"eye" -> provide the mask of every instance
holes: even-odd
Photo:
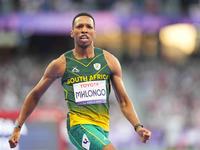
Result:
[[[87,28],[92,29],[94,28],[90,25],[87,25]]]
[[[79,25],[75,27],[79,29],[80,27],[81,29],[83,25]]]

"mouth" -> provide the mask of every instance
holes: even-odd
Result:
[[[87,35],[83,35],[79,38],[82,39],[89,39]]]

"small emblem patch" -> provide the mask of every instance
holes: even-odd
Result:
[[[88,150],[90,149],[90,142],[86,135],[87,134],[84,134],[82,140],[82,146]]]
[[[101,68],[101,64],[100,63],[97,63],[93,64],[93,65],[96,70],[99,70]]]

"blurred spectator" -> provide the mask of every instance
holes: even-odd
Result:
[[[121,9],[120,2],[123,6],[124,7],[126,4],[128,10],[131,7],[135,9],[135,11],[139,12],[154,13],[161,13],[175,15],[179,15],[180,13],[187,14],[191,6],[200,2],[197,0],[187,1],[189,0],[179,0],[175,1],[171,0],[167,0],[162,1],[158,0],[142,0],[144,1],[139,0],[135,1],[129,0],[122,1],[125,3],[121,3],[121,1],[117,0],[63,0],[33,0],[35,1],[29,0],[1,0],[0,3],[0,12],[5,13],[13,12],[34,13],[46,11],[62,11],[60,12],[67,11],[65,12],[80,10],[112,10],[113,7],[119,7],[116,9]]]

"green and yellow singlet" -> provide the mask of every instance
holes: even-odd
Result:
[[[68,129],[73,126],[79,124],[91,124],[99,126],[109,131],[109,105],[110,83],[111,71],[104,57],[103,50],[99,48],[95,48],[95,55],[93,58],[83,59],[76,59],[73,54],[72,49],[64,54],[66,58],[66,69],[61,81],[62,83],[65,95],[65,98],[68,104],[68,109],[69,109],[67,121]]]

